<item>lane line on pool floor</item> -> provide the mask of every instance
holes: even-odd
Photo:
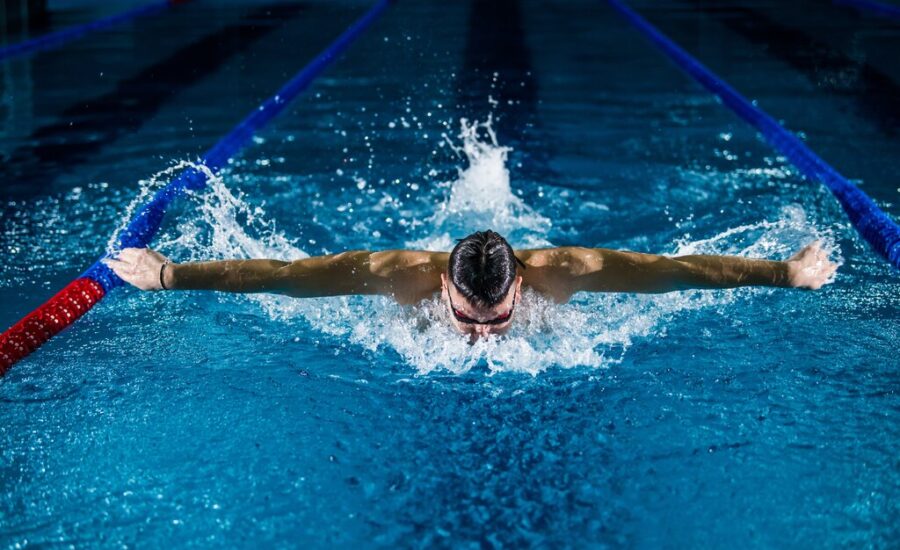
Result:
[[[762,49],[769,55],[789,65],[808,79],[822,93],[828,93],[836,98],[851,99],[856,105],[855,113],[865,119],[887,137],[894,138],[900,131],[900,85],[890,76],[868,60],[851,57],[834,44],[824,41],[800,28],[793,27],[768,14],[758,7],[744,6],[716,6],[702,0],[687,0],[694,9],[745,38]],[[854,74],[854,85],[850,88],[836,79],[823,78],[823,74]]]
[[[4,375],[12,365],[28,355],[86,313],[110,291],[125,283],[99,260],[77,279],[71,282],[52,298],[23,318],[0,336],[0,376]],[[395,0],[380,0],[358,19],[279,90],[245,118],[206,153],[200,162],[214,174],[222,168],[250,142],[255,132],[267,124],[285,109],[288,104],[302,92],[360,36],[372,25]],[[190,168],[154,194],[150,201],[139,209],[117,239],[118,248],[147,246],[158,230],[170,203],[187,190],[202,189],[206,183],[206,175],[201,170]]]
[[[869,13],[898,20],[900,20],[900,7],[871,0],[833,0],[834,5],[835,4],[854,8],[865,13]]]
[[[93,32],[107,29],[116,25],[140,18],[158,13],[175,5],[185,3],[190,0],[162,0],[90,22],[70,27],[18,43],[0,48],[0,62],[8,59],[59,47]]]
[[[283,3],[277,0],[263,3],[241,14],[239,18],[218,29],[207,29],[203,35],[135,73],[117,81],[112,89],[91,97],[80,97],[65,107],[46,124],[37,125],[23,139],[23,143],[11,151],[0,165],[0,178],[6,182],[5,192],[14,196],[18,192],[33,193],[36,188],[46,192],[61,174],[71,175],[77,167],[95,160],[107,147],[137,131],[183,91],[198,84],[218,71],[235,57],[247,51],[258,42],[307,10],[306,3]]]
[[[900,226],[878,207],[870,197],[850,182],[768,114],[754,105],[726,82],[715,74],[636,12],[619,0],[606,0],[609,4],[665,54],[680,68],[717,97],[736,114],[756,128],[771,146],[791,161],[806,178],[824,184],[838,200],[856,230],[882,256],[896,268],[900,270]]]

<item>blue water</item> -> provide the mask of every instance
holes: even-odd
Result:
[[[578,244],[665,253],[707,252],[783,258],[818,237],[842,264],[835,282],[817,292],[759,289],[658,295],[582,295],[560,307],[527,293],[510,337],[469,346],[449,329],[438,302],[405,309],[382,298],[286,299],[120,289],[0,380],[0,543],[4,546],[384,546],[893,547],[900,543],[900,361],[900,287],[896,273],[860,240],[827,190],[802,179],[743,123],[671,65],[600,1],[400,2],[204,192],[184,199],[170,213],[154,246],[177,261],[241,256],[293,258],[353,248],[423,247],[444,250],[470,231],[493,226],[519,247]],[[9,326],[86,268],[101,254],[136,196],[155,189],[205,150],[367,8],[367,2],[197,2],[37,56],[0,65],[0,325]],[[803,136],[810,146],[900,220],[898,105],[900,30],[890,22],[822,2],[669,3],[631,4],[751,99]],[[137,4],[51,3],[50,31]]]

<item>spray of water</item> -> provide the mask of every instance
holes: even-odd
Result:
[[[140,191],[126,208],[119,224],[107,243],[107,252],[113,254],[117,251],[117,242],[121,233],[127,226],[138,207],[146,203],[153,194],[165,187],[175,175],[187,169],[194,168],[202,172],[209,178],[214,178],[213,174],[206,165],[198,164],[187,161],[180,161],[157,173],[148,179],[139,181]]]
[[[618,363],[633,344],[642,338],[662,336],[671,317],[701,308],[721,308],[744,293],[765,291],[696,291],[655,295],[580,294],[570,304],[556,305],[528,289],[522,295],[514,325],[504,337],[480,340],[471,346],[467,338],[453,332],[445,305],[436,297],[414,306],[401,306],[384,297],[349,297],[300,300],[270,295],[247,296],[275,322],[304,322],[319,333],[346,340],[372,353],[395,356],[422,375],[437,370],[463,373],[480,364],[492,372],[515,371],[536,374],[551,367],[605,367]],[[475,227],[491,227],[507,235],[515,247],[547,246],[546,235],[552,224],[513,192],[506,163],[509,149],[498,145],[490,121],[470,124],[463,119],[457,142],[447,140],[465,163],[454,180],[443,184],[444,199],[421,227],[423,236],[405,244],[409,246],[449,251],[453,243],[451,235],[465,235]],[[230,192],[223,179],[211,174],[207,190],[191,195],[197,214],[178,226],[175,237],[161,242],[162,247],[180,258],[195,259],[265,257],[292,260],[308,256],[268,220],[260,207],[251,207],[241,194]],[[676,242],[674,254],[725,253],[752,256],[769,256],[788,253],[798,243],[821,237],[800,208],[792,205],[776,219],[732,228],[711,237],[696,240],[687,234]],[[171,171],[150,180],[156,182]]]
[[[514,245],[524,247],[538,247],[551,245],[545,237],[552,224],[550,220],[541,215],[513,193],[507,161],[511,148],[498,145],[490,116],[486,122],[469,122],[466,118],[460,121],[461,130],[455,142],[445,134],[444,140],[466,165],[459,170],[455,180],[443,183],[439,186],[446,190],[446,196],[424,226],[427,235],[406,243],[409,247],[433,250],[446,250],[452,246],[453,240],[451,235],[463,236],[472,232],[474,228],[495,230],[506,236]]]

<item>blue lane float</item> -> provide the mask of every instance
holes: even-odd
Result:
[[[779,124],[775,119],[754,105],[726,82],[716,75],[637,13],[619,0],[607,0],[609,4],[671,59],[680,68],[718,97],[730,109],[760,132],[770,145],[784,156],[809,180],[822,182],[838,200],[853,225],[862,237],[882,256],[896,268],[900,270],[900,226],[878,207],[871,198],[844,177],[817,155],[792,133]]]
[[[900,7],[879,2],[872,0],[834,0],[834,4],[852,7],[861,11],[868,12],[881,16],[900,20]]]
[[[188,0],[163,0],[139,7],[111,16],[44,35],[19,43],[0,48],[0,61],[55,48],[77,39],[89,33],[106,29],[125,22],[158,13],[176,4],[184,3]]]
[[[123,281],[99,260],[52,298],[0,335],[0,377],[12,366],[86,313],[110,291],[122,285]],[[251,113],[207,152],[202,159],[202,164],[213,173],[217,173],[250,142],[253,135],[283,111],[289,103],[302,92],[366,30],[384,13],[394,0],[380,0],[365,14],[355,22],[276,93]],[[159,230],[168,206],[185,191],[202,189],[207,183],[206,175],[200,170],[190,167],[159,191],[137,211],[117,239],[118,248],[147,246]]]
[[[254,133],[283,111],[287,104],[308,87],[316,77],[383,13],[393,0],[381,0],[368,12],[340,35],[327,49],[323,51],[278,91],[250,114],[202,156],[201,163],[213,173],[217,173],[233,157],[249,143]],[[116,248],[141,247],[147,246],[158,230],[171,201],[185,191],[202,189],[206,183],[206,175],[195,168],[188,168],[166,186],[155,193],[149,202],[140,208],[118,238]],[[99,260],[82,275],[98,280],[106,291],[124,284],[105,264]]]

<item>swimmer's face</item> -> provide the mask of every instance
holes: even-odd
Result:
[[[473,341],[479,338],[494,334],[501,335],[507,332],[511,324],[515,311],[514,306],[519,298],[522,277],[518,276],[505,297],[501,302],[492,307],[480,307],[469,302],[455,287],[446,274],[442,274],[442,297],[449,310],[451,323],[461,333],[470,336]],[[483,322],[501,320],[503,322],[488,324]]]

